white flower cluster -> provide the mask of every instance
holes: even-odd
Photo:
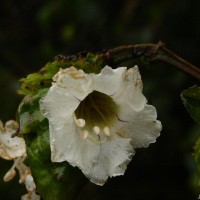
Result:
[[[40,100],[40,107],[43,114],[49,121],[51,156],[52,162],[58,162],[67,161],[73,166],[79,167],[85,175],[94,183],[99,185],[103,185],[109,177],[123,175],[135,152],[134,148],[148,147],[149,143],[154,143],[160,134],[161,128],[161,123],[157,119],[156,109],[152,106],[147,104],[146,99],[142,93],[142,83],[140,74],[137,66],[129,69],[122,67],[115,69],[105,66],[99,74],[88,74],[73,67],[62,69],[54,76],[52,85],[49,90],[46,96]]]
[[[16,174],[16,168],[19,172],[19,177],[20,175],[19,184],[24,183],[28,192],[28,194],[23,195],[21,199],[24,200],[40,200],[40,196],[35,193],[36,187],[33,178],[31,174],[30,168],[23,163],[26,157],[26,152],[25,143],[24,139],[16,136],[12,137],[13,134],[17,131],[19,126],[17,122],[13,120],[9,120],[11,121],[6,122],[5,127],[1,121],[0,122],[0,157],[7,160],[12,160],[15,162],[14,163],[10,170],[5,174],[4,178],[3,178],[5,182],[10,181]]]

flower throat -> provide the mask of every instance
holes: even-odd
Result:
[[[80,118],[85,120],[86,124],[87,127],[91,128],[95,126],[97,126],[101,128],[105,127],[109,127],[109,123],[110,124],[116,119],[117,107],[116,103],[115,103],[111,97],[107,95],[97,91],[94,91],[91,93],[82,101],[81,102],[75,111],[76,118],[78,119]]]

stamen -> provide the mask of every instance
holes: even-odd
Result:
[[[88,137],[89,133],[87,130],[84,130],[81,134],[81,135],[84,140]]]
[[[93,129],[96,135],[99,135],[100,133],[100,128],[98,126],[94,126]]]
[[[109,137],[110,135],[111,137],[110,131],[108,127],[104,127],[103,132],[104,130],[105,135]]]
[[[12,178],[13,180],[13,178],[16,174],[16,172],[14,168],[11,168],[5,175],[3,178],[4,181],[7,182],[11,180]]]
[[[81,128],[83,128],[85,125],[85,120],[81,118],[76,120],[75,121],[77,126]]]

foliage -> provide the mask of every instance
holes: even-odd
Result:
[[[193,87],[192,87],[182,92],[181,96],[184,104],[186,108],[190,114],[193,119],[198,123],[200,123],[200,87],[195,86]]]
[[[64,56],[56,56],[58,57],[58,61],[50,62],[45,65],[38,73],[34,73],[29,75],[25,78],[20,79],[21,85],[21,89],[17,92],[20,94],[24,95],[33,94],[37,93],[39,89],[45,88],[49,88],[51,84],[53,76],[57,73],[60,68],[64,69],[68,67],[73,66],[77,68],[77,69],[81,69],[85,71],[86,72],[90,71],[91,72],[97,73],[103,65],[103,61],[102,61],[96,57],[96,55],[91,53],[87,53],[86,57],[79,58],[75,56],[66,57]]]
[[[182,92],[181,96],[184,104],[189,113],[194,120],[199,124],[200,122],[200,87],[194,86]],[[199,188],[200,180],[200,137],[196,142],[194,148],[194,156],[193,154],[196,163],[196,167],[198,172],[198,186]]]

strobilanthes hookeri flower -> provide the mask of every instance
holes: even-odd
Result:
[[[67,161],[73,166],[78,166],[89,180],[99,185],[103,185],[109,177],[123,175],[135,152],[134,148],[148,147],[149,143],[154,143],[159,135],[161,130],[161,123],[157,119],[156,109],[152,106],[147,104],[146,99],[142,93],[142,83],[140,74],[137,66],[129,69],[122,67],[115,69],[105,66],[99,74],[88,74],[81,70],[78,70],[72,66],[66,69],[62,69],[54,76],[52,85],[45,97],[40,100],[40,108],[44,116],[48,118],[49,122],[51,154],[51,158],[53,162],[58,162]]]
[[[26,149],[25,142],[23,138],[17,136],[13,137],[13,134],[15,134],[19,127],[18,123],[17,122],[13,120],[9,120],[9,121],[5,123],[5,127],[2,122],[1,120],[0,123],[0,157],[7,160],[13,160],[14,162],[12,166],[3,178],[5,182],[7,182],[14,178],[16,174],[16,168],[19,172],[19,183],[24,183],[28,192],[28,194],[22,196],[21,200],[40,200],[40,196],[35,193],[36,187],[29,167],[24,164],[24,160],[25,160],[27,156],[26,153]]]

